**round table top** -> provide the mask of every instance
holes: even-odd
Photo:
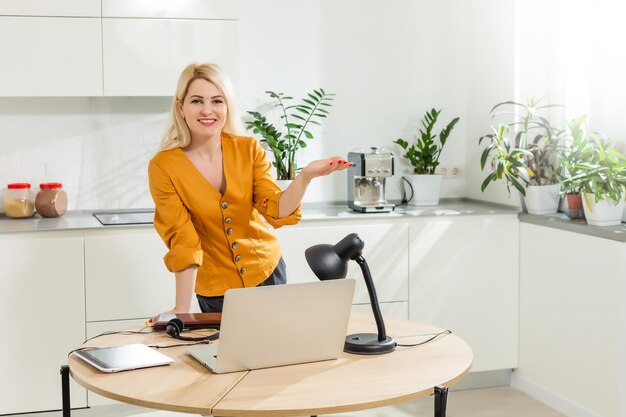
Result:
[[[473,356],[471,349],[463,340],[453,334],[448,334],[426,344],[414,347],[398,347],[392,353],[377,355],[358,355],[343,353],[340,359],[225,374],[214,374],[188,354],[184,346],[159,350],[176,361],[172,365],[115,373],[103,373],[72,355],[69,361],[70,373],[77,382],[89,390],[112,399],[140,406],[172,411],[223,416],[291,416],[316,415],[359,410],[389,405],[432,394],[435,386],[449,386],[455,383],[469,371]],[[406,320],[385,318],[387,334],[401,344],[419,343],[442,331],[435,327]],[[162,333],[129,334],[106,335],[89,341],[82,346],[111,346],[136,343],[161,346],[182,343]],[[348,334],[376,332],[375,322],[370,316],[352,313]]]

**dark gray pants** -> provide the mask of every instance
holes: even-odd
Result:
[[[198,303],[202,312],[222,312],[224,299],[224,296],[207,297],[197,294]],[[286,284],[287,279],[286,272],[286,265],[282,257],[281,257],[278,264],[273,272],[267,279],[257,286],[262,286]]]

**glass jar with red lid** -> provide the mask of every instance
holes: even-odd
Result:
[[[62,215],[66,212],[68,203],[67,195],[62,188],[62,183],[40,183],[40,191],[37,193],[35,201],[35,207],[38,213],[43,217],[58,217]]]
[[[32,192],[30,183],[9,183],[7,186],[3,199],[3,207],[6,215],[13,218],[24,218],[31,217],[35,211],[34,197]]]

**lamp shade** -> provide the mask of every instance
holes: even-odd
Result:
[[[305,257],[311,269],[320,280],[338,279],[346,277],[348,266],[348,262],[357,258],[361,253],[364,247],[364,243],[357,234],[352,233],[345,237],[335,245],[323,244],[319,244],[306,249],[305,253]]]

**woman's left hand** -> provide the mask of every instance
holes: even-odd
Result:
[[[313,161],[303,168],[301,173],[308,181],[316,177],[325,176],[339,170],[344,170],[353,165],[353,164],[338,156],[335,156],[330,158]]]

